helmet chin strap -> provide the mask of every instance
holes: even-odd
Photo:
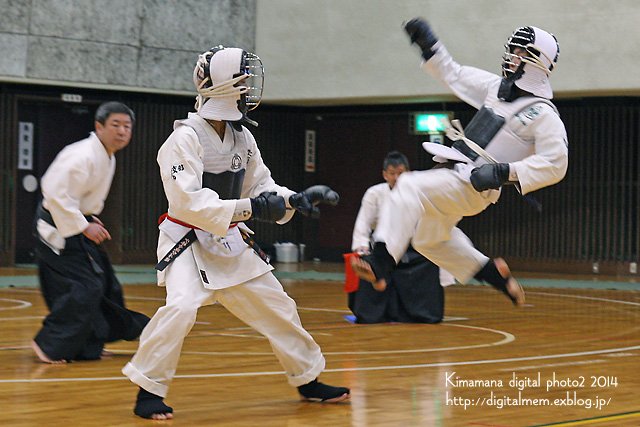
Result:
[[[246,113],[243,113],[243,115],[241,119],[236,121],[227,121],[236,131],[240,132],[242,130],[242,126],[245,122],[255,127],[258,127],[258,122],[255,121],[250,119],[246,116]]]
[[[498,98],[507,102],[511,102],[515,100],[524,94],[524,91],[517,87],[514,80],[508,77],[503,77],[498,92]]]
[[[245,115],[243,117],[243,118],[244,119],[240,120],[248,123],[255,127],[258,127],[259,123],[253,120],[248,118],[245,113]]]
[[[524,73],[524,63],[520,63],[517,70],[513,71],[507,69],[503,70],[504,75],[498,90],[498,98],[507,102],[511,102],[522,96],[526,95],[527,92],[519,88],[515,83]]]
[[[241,131],[243,124],[247,123],[255,127],[258,127],[258,122],[255,121],[248,118],[247,113],[249,110],[246,103],[246,95],[244,92],[237,101],[238,109],[242,114],[241,120],[233,121],[227,121],[232,125],[236,131]]]

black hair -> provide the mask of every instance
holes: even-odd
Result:
[[[133,111],[127,106],[120,102],[112,101],[101,104],[98,108],[95,114],[95,120],[103,125],[111,114],[120,113],[129,115],[130,118],[133,124],[135,124],[135,116]]]
[[[386,170],[390,166],[396,167],[402,165],[404,165],[407,170],[410,170],[409,162],[406,156],[398,151],[395,150],[388,153],[383,162],[383,170]]]

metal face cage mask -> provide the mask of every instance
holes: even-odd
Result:
[[[246,82],[246,90],[242,95],[242,97],[246,106],[246,111],[250,111],[256,108],[260,103],[262,98],[264,81],[264,67],[260,58],[255,54],[243,51],[243,55],[241,65],[241,73],[247,77]]]

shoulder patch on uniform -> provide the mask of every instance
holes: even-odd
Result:
[[[521,125],[527,126],[527,121],[533,121],[540,113],[542,106],[538,105],[526,108],[515,115],[515,117],[523,124]]]
[[[525,117],[532,120],[539,115],[542,108],[541,106],[533,106],[529,108],[524,110],[523,113]]]

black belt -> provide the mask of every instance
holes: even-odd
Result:
[[[267,264],[269,264],[271,259],[270,258],[257,244],[250,236],[249,234],[240,230],[240,233],[245,243],[252,248],[257,255]]]
[[[163,258],[154,268],[159,271],[163,271],[171,262],[194,242],[197,240],[197,237],[194,229],[192,229],[182,237],[174,246]]]
[[[184,235],[174,246],[155,267],[156,270],[163,271],[170,263],[193,243],[197,240],[197,237],[194,228]],[[240,233],[245,243],[252,248],[257,255],[266,263],[270,264],[270,258],[255,242],[248,234],[240,230]]]
[[[57,228],[55,223],[50,212],[45,208],[43,207],[42,203],[39,203],[37,208],[36,211],[36,216],[44,221],[48,224],[52,226]],[[94,220],[92,216],[83,215],[88,222],[94,222]]]
[[[89,258],[90,263],[93,269],[96,273],[101,274],[105,272],[96,261],[92,255],[90,249],[88,245],[94,244],[95,247],[99,247],[87,238],[82,238],[82,233],[80,233],[76,236],[81,236],[79,241],[81,246],[87,254]],[[43,220],[48,224],[56,228],[57,228],[51,214],[47,209],[43,207],[42,203],[39,203],[36,210],[36,217]],[[84,215],[85,219],[89,222],[94,222],[93,216]]]

